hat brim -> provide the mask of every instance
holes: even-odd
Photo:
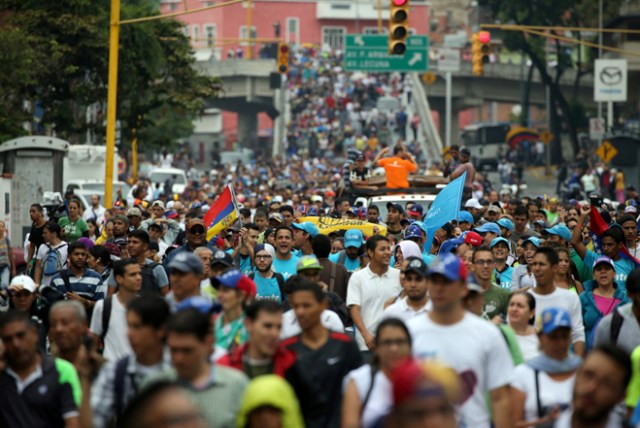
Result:
[[[173,261],[169,263],[168,268],[170,271],[175,270],[185,273],[192,273],[196,275],[202,274],[203,272],[201,269],[198,273],[198,271],[194,271],[193,267],[191,267],[185,263],[178,261]]]

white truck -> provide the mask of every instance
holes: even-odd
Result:
[[[95,182],[104,183],[106,166],[106,146],[102,145],[70,145],[67,152],[67,156],[64,158],[63,171],[63,178],[64,188],[66,189],[70,183],[76,184],[75,188],[83,188],[77,183],[90,182],[95,186]],[[121,159],[117,152],[114,156],[113,169],[113,179],[114,183],[118,181],[118,172]],[[103,183],[102,188],[105,188]]]
[[[7,141],[0,145],[0,167],[2,174],[0,181],[0,218],[6,223],[8,236],[13,246],[21,247],[25,237],[31,226],[29,211],[31,205],[35,203],[42,203],[44,192],[59,192],[64,193],[63,184],[63,161],[70,144],[66,141],[52,137],[40,136],[28,136]]]

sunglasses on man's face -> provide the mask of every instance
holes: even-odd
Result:
[[[205,229],[201,227],[194,227],[190,229],[189,228],[189,232],[194,235],[200,234],[204,234],[205,233]]]

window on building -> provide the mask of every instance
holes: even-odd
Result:
[[[346,27],[323,27],[322,32],[322,36],[323,44],[327,45],[333,49],[343,49],[344,43],[344,37],[346,33]]]
[[[286,30],[285,39],[287,43],[292,44],[299,44],[300,40],[300,27],[299,18],[295,17],[288,17],[286,20]]]
[[[195,46],[199,46],[200,44],[200,29],[199,25],[196,24],[192,26],[192,45]]]
[[[208,47],[212,47],[215,45],[216,33],[216,26],[211,24],[209,24],[204,26],[204,35],[206,42],[206,46]]]
[[[245,39],[249,38],[246,25],[244,25],[240,27],[240,33],[239,37],[244,40]],[[257,31],[255,26],[252,26],[251,33],[251,38],[256,38],[257,36]],[[239,44],[242,46],[247,46],[249,42],[243,41]],[[252,42],[252,45],[255,45],[255,42]]]

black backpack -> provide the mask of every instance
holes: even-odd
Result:
[[[614,309],[613,311],[611,323],[610,328],[610,344],[617,345],[618,338],[625,318],[621,315],[617,309]]]
[[[142,281],[141,293],[144,292],[153,292],[158,295],[160,294],[160,284],[158,284],[153,273],[154,268],[161,265],[155,262],[146,263],[141,267]]]

